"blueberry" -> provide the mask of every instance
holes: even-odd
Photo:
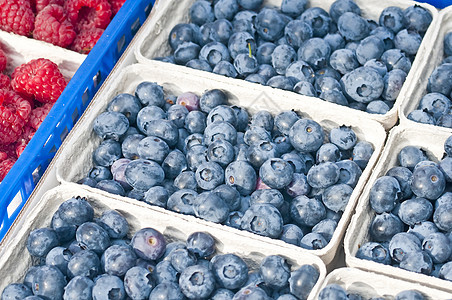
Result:
[[[270,42],[265,42],[261,44],[261,45],[257,47],[256,54],[256,58],[259,64],[259,65],[266,64],[268,65],[271,64],[272,54],[276,46],[274,43]]]
[[[401,29],[405,27],[406,21],[404,17],[403,11],[401,8],[394,6],[390,6],[383,9],[383,10],[380,14],[379,20],[379,24],[388,28],[394,32],[394,33],[398,33]]]
[[[295,197],[302,195],[308,195],[311,189],[310,185],[308,183],[306,175],[298,173],[293,173],[293,178],[291,182],[286,188],[286,192],[289,196],[294,197]]]
[[[120,277],[124,276],[128,270],[134,266],[137,258],[133,249],[129,246],[116,245],[112,245],[103,252],[101,259],[101,265],[106,274],[113,275]]]
[[[308,23],[312,27],[313,31],[313,37],[323,37],[329,32],[332,21],[328,13],[323,9],[319,7],[309,7],[297,18],[301,20]]]
[[[139,100],[136,96],[129,94],[125,93],[121,93],[116,96],[111,100],[107,106],[106,110],[109,111],[119,112],[123,114],[128,118],[129,124],[134,124],[138,113],[142,106]]]
[[[426,221],[432,216],[433,212],[433,207],[430,201],[424,198],[414,198],[405,201],[401,203],[398,214],[400,218],[405,224],[409,225],[413,225],[421,222]]]
[[[185,66],[191,68],[205,71],[210,72],[214,71],[213,70],[209,63],[206,60],[202,59],[192,59],[186,63]]]
[[[451,101],[447,97],[442,94],[434,92],[435,93],[428,93],[422,97],[418,105],[418,109],[422,110],[432,115],[436,120],[443,115],[450,112],[451,105]]]
[[[330,186],[325,189],[322,194],[322,200],[324,204],[327,208],[336,212],[340,211],[344,211],[347,205],[351,195],[353,191],[353,188],[346,184],[336,184],[331,186]]]
[[[430,274],[432,270],[432,260],[430,256],[424,251],[418,251],[416,252],[408,253],[400,263],[399,267],[402,269],[418,273],[427,274],[425,275],[430,275]]]
[[[310,265],[302,265],[296,270],[291,272],[291,277],[290,275],[289,282],[290,292],[298,298],[301,299],[307,299],[307,298],[318,279],[320,274],[318,270],[314,267]]]
[[[256,74],[263,76],[267,81],[271,78],[277,75],[276,71],[275,70],[271,64],[271,54],[273,53],[269,53],[269,62],[263,63],[265,64],[260,64]],[[243,126],[241,131],[243,131],[247,128],[243,128]]]
[[[55,232],[58,238],[59,242],[65,242],[73,240],[75,237],[75,232],[77,228],[76,225],[72,225],[62,219],[61,219],[59,211],[57,210],[52,217],[51,223],[51,227]]]
[[[316,92],[312,84],[306,81],[300,81],[294,86],[293,91],[297,93],[302,95],[314,97],[316,96]]]
[[[413,5],[406,8],[403,12],[406,23],[408,28],[416,29],[420,34],[424,34],[427,30],[432,21],[432,16],[430,12],[425,8],[419,5]]]
[[[387,66],[387,70],[390,71],[394,69],[400,69],[406,73],[407,73],[407,75],[411,68],[411,62],[409,58],[399,49],[391,49],[387,50],[382,54],[381,59],[386,65]]]
[[[65,276],[67,272],[67,266],[69,261],[72,256],[72,254],[67,248],[58,246],[53,248],[48,252],[48,253],[45,258],[45,261],[46,265],[53,266],[57,267]]]
[[[354,1],[350,0],[337,0],[332,3],[329,10],[329,13],[332,19],[336,22],[338,22],[339,17],[346,12],[352,12],[358,15],[361,15],[361,11],[359,7]]]
[[[328,43],[323,39],[316,37],[309,39],[302,44],[298,50],[297,55],[298,53],[298,59],[307,62],[313,69],[317,70],[326,67],[328,63],[331,53],[331,49]]]
[[[314,166],[310,168],[307,174],[307,179],[309,184],[314,188],[326,188],[333,185],[338,182],[340,175],[340,170],[338,166],[333,162],[325,162]]]
[[[439,231],[437,227],[433,222],[429,221],[425,221],[420,223],[413,225],[415,226],[410,226],[410,227],[407,232],[416,235],[423,242],[424,238],[432,233],[435,233]]]
[[[349,299],[347,292],[344,288],[337,284],[329,284],[321,290],[319,294],[319,300],[335,299],[338,300],[345,300]],[[341,2],[346,2],[344,1],[338,1]],[[335,3],[338,2],[337,0]]]
[[[227,166],[225,170],[225,180],[226,184],[236,188],[241,195],[249,195],[255,190],[257,177],[256,172],[252,166],[248,162],[244,161],[234,161]]]
[[[357,142],[357,138],[356,134],[352,128],[350,127],[345,126],[341,126],[332,129],[329,134],[329,138],[331,143],[335,144],[340,150],[349,150],[353,148],[356,144]]]
[[[253,56],[248,56],[250,55],[243,53],[239,53],[234,60],[234,66],[240,76],[245,77],[254,73],[258,70],[258,64],[257,59]]]
[[[452,209],[452,205],[450,204],[442,204],[444,205],[439,205],[435,210],[435,211],[433,215],[433,220],[436,226],[441,230],[448,232],[452,231],[452,221],[450,217],[451,215]]]
[[[431,115],[424,111],[420,110],[413,110],[407,115],[407,119],[411,120],[415,122],[427,124],[436,125],[436,123],[435,119]]]
[[[400,165],[404,167],[408,168],[412,170],[413,169],[415,165],[421,161],[427,160],[427,158],[424,152],[418,147],[409,145],[402,148],[397,157]]]
[[[77,276],[70,280],[64,290],[63,299],[68,300],[88,300],[92,299],[92,290],[94,283],[90,278],[82,276]]]
[[[27,249],[30,254],[35,257],[40,257],[44,258],[48,254],[51,249],[59,245],[58,237],[56,233],[53,229],[44,227],[32,230],[28,236],[27,241]]]
[[[332,67],[332,68],[336,70],[342,74],[345,74],[352,71],[358,67],[359,65],[355,52],[351,50],[343,48],[334,51],[329,58],[329,62]]]
[[[371,236],[373,241],[380,242],[388,242],[396,234],[404,231],[404,227],[402,222],[398,216],[391,213],[383,213],[375,215],[369,228],[370,237]]]
[[[389,249],[385,246],[382,244],[374,242],[367,242],[362,245],[358,250],[356,254],[356,257],[362,259],[373,261],[384,264],[388,265],[391,264],[391,257],[389,253]]]
[[[290,215],[295,222],[300,226],[306,226],[311,227],[317,224],[322,220],[326,218],[326,211],[325,207],[322,202],[314,198],[310,198],[306,196],[302,195],[297,197],[292,200],[290,208]]]
[[[261,165],[259,173],[262,180],[267,185],[272,188],[279,189],[286,187],[292,180],[293,173],[294,171],[292,166],[286,161],[282,159],[278,158],[270,158]]]
[[[215,2],[214,7],[214,13],[216,18],[219,19],[223,19],[231,20],[238,11],[239,10],[239,6],[237,2],[237,0],[220,0]]]
[[[415,55],[417,52],[419,48],[422,41],[422,38],[420,34],[415,30],[408,29],[403,29],[397,33],[394,39],[394,44],[396,48],[401,50],[403,51],[408,55]]]
[[[446,183],[445,177],[441,170],[434,166],[421,166],[423,167],[416,168],[413,172],[411,183],[411,188],[414,194],[419,197],[424,197],[430,200],[437,199],[444,191]]]
[[[108,235],[107,231],[97,224],[93,222],[86,222],[79,226],[76,232],[76,240],[84,245],[88,249],[93,251],[97,253],[101,253],[110,246],[110,239]]]
[[[281,214],[273,205],[269,204],[252,204],[245,212],[241,220],[241,228],[243,229],[263,236],[267,236],[273,238],[278,238],[282,231],[283,222]]]
[[[369,35],[370,31],[369,25],[366,20],[357,14],[353,12],[345,12],[338,18],[337,23],[338,29],[342,36],[348,41],[357,41],[361,40]]]
[[[117,299],[126,299],[126,294],[123,281],[118,277],[113,275],[103,274],[98,277],[95,281],[92,290],[93,299],[98,300],[107,300],[112,298]]]
[[[176,64],[184,65],[188,63],[190,61],[198,57],[201,48],[200,47],[197,43],[189,42],[182,42],[184,43],[180,44],[174,52],[174,59]]]
[[[93,251],[89,250],[81,250],[73,255],[69,261],[67,266],[68,272],[68,277],[73,278],[79,276],[89,277],[87,278],[94,279],[100,272],[101,268],[99,256]]]
[[[386,76],[388,72],[387,67],[385,63],[379,59],[374,59],[371,59],[365,62],[364,66],[366,67],[370,67],[376,70],[383,78],[385,80],[385,77]],[[400,71],[403,73],[405,73],[401,70],[399,69],[395,69]],[[386,86],[387,82],[385,81],[385,88]]]
[[[322,234],[318,233],[310,232],[303,237],[300,242],[300,246],[305,249],[314,250],[316,250],[324,248],[328,243],[328,242]]]
[[[257,13],[253,11],[249,10],[240,10],[234,17],[232,21],[233,29],[234,32],[239,32],[244,31],[254,35],[256,30],[254,24],[254,20],[257,15]],[[248,0],[248,1],[245,6],[253,5],[259,3],[255,3],[261,1],[262,0]],[[240,2],[239,0],[239,5],[241,5]]]
[[[154,186],[159,184],[163,181],[165,176],[164,171],[156,162],[144,159],[138,159],[133,161],[128,164],[125,170],[125,176],[128,184],[134,188],[140,190],[145,191]]]
[[[123,113],[116,111],[106,111],[97,116],[95,120],[94,119],[93,129],[96,134],[103,139],[108,138],[112,139],[117,140],[125,134],[129,127],[129,121],[127,117]]]
[[[343,183],[348,185],[353,188],[355,187],[358,182],[362,172],[359,166],[355,161],[346,159],[347,160],[343,160],[336,162],[336,164],[339,169],[340,174],[339,175],[339,179],[337,183]]]
[[[4,289],[1,295],[1,299],[6,299],[4,300],[13,299],[22,299],[29,296],[33,295],[33,294],[30,288],[23,284],[19,283],[11,283],[13,284],[8,284]]]
[[[303,238],[304,234],[303,230],[298,226],[294,224],[286,224],[283,226],[283,230],[280,237],[281,240],[287,243],[295,245],[299,245],[302,238]]]
[[[237,32],[231,35],[228,42],[228,47],[229,53],[232,59],[235,60],[239,54],[254,55],[256,52],[256,43],[252,35],[248,32],[240,31],[242,32]]]
[[[136,87],[135,91],[135,95],[139,100],[143,106],[154,106],[163,107],[165,103],[164,93],[163,91],[163,87],[154,82],[143,81]]]
[[[149,204],[154,205],[161,207],[166,208],[167,202],[169,197],[169,193],[168,190],[161,186],[154,186],[144,193],[144,196],[143,201]]]
[[[367,62],[373,59],[379,59],[385,50],[385,46],[383,41],[379,38],[371,35],[361,40],[356,50],[356,57],[359,63],[363,65]]]
[[[393,69],[393,70],[389,72],[385,75],[383,79],[384,81],[384,89],[381,95],[383,99],[390,101],[395,101],[397,98],[407,75],[403,70],[397,69]]]
[[[445,279],[449,281],[452,281],[452,262],[447,262],[449,263],[445,263],[440,269],[439,274],[439,278]]]
[[[360,67],[344,75],[341,80],[341,83],[344,89],[345,94],[354,100],[358,102],[364,103],[368,103],[379,98],[383,91],[384,87],[384,83],[383,78],[375,69],[368,67]]]
[[[185,118],[185,127],[190,134],[197,133],[201,133],[205,130],[206,126],[206,116],[203,112],[195,110],[194,111],[190,111]]]
[[[307,23],[303,21],[299,20],[291,20],[286,26],[284,30],[284,35],[287,42],[289,46],[290,46],[295,50],[302,46],[303,42],[313,37],[313,31],[311,26]]]
[[[406,232],[402,232],[394,235],[389,242],[389,246],[390,254],[393,260],[400,263],[406,258],[408,254],[421,251],[421,241],[414,235]]]
[[[284,20],[280,14],[277,10],[268,8],[263,8],[258,14],[255,21],[256,31],[260,37],[267,41],[275,41],[281,37],[284,32],[284,28],[286,24]]]
[[[215,280],[214,276],[212,272],[208,267],[201,265],[194,265],[186,268],[182,271],[179,280],[179,285],[181,290],[184,295],[190,299],[201,299],[206,298],[214,291],[215,287]]]
[[[166,244],[165,239],[162,234],[158,231],[152,228],[143,228],[138,231],[133,235],[132,239],[131,244],[137,256],[144,259],[151,260],[155,260],[161,257],[165,250]]]
[[[307,63],[301,60],[297,60],[299,61],[295,61],[288,65],[285,71],[285,75],[288,77],[292,78],[297,81],[301,81],[296,84],[298,84],[301,82],[305,82],[313,84],[314,82],[314,78],[315,76],[314,71],[311,66]],[[315,95],[315,92],[313,92],[313,95]]]
[[[308,1],[306,0],[283,0],[281,3],[281,11],[285,14],[290,16],[294,18],[299,16],[305,10],[308,3]]]
[[[128,270],[125,274],[124,279],[124,288],[126,293],[130,298],[135,299],[148,299],[149,296],[152,290],[155,286],[154,280],[150,271],[143,267],[138,266],[134,266]]]
[[[206,146],[208,146],[216,140],[223,139],[229,142],[233,145],[235,145],[237,138],[237,131],[230,123],[222,121],[218,121],[210,124],[207,126],[204,132],[204,141]]]
[[[424,300],[425,298],[421,293],[415,290],[406,290],[397,294],[395,300],[413,299],[414,300]]]
[[[229,214],[229,208],[225,201],[216,194],[209,191],[200,193],[194,200],[193,205],[194,215],[205,220],[217,223],[223,223],[227,218]]]
[[[422,247],[425,252],[429,254],[432,259],[433,263],[443,263],[447,262],[451,254],[452,250],[450,241],[445,234],[438,232],[432,233],[425,237],[422,243]]]
[[[260,299],[264,300],[268,300],[270,299],[267,295],[266,291],[258,286],[248,285],[246,285],[237,292],[232,299],[233,300],[243,300],[247,299],[252,300],[260,300]]]
[[[234,66],[234,65],[227,61],[221,61],[214,67],[213,72],[214,73],[219,74],[228,77],[236,78],[238,75],[237,71]]]
[[[190,19],[193,23],[199,26],[203,25],[205,23],[214,21],[215,17],[211,4],[209,1],[201,0],[202,1],[197,1],[192,4],[189,11]]]
[[[264,203],[273,205],[274,206],[279,209],[283,205],[284,201],[285,201],[283,196],[279,190],[275,189],[261,189],[263,190],[258,190],[254,191],[251,195],[250,201],[250,205],[257,204],[264,204]]]
[[[187,237],[186,245],[187,243],[187,249],[197,257],[202,258],[206,258],[212,255],[215,251],[215,241],[213,237],[209,233],[205,232],[195,232],[191,234]]]
[[[226,61],[227,62],[231,60],[230,54],[227,47],[221,43],[219,42],[213,41],[215,42],[206,43],[208,44],[204,45],[200,51],[199,55],[200,59],[202,59],[208,62],[213,69],[217,65],[222,61]]]
[[[224,288],[215,289],[210,298],[212,300],[232,300],[234,296],[234,292],[233,292],[230,290]]]
[[[331,241],[332,238],[334,233],[337,226],[337,221],[330,219],[326,219],[322,220],[318,223],[312,228],[312,232],[320,234],[324,237],[327,242]]]
[[[313,152],[318,150],[323,143],[324,137],[325,135],[323,129],[320,124],[312,120],[308,119],[300,119],[292,126],[289,133],[289,137],[292,145],[297,151],[304,152]]]
[[[110,167],[114,161],[122,157],[121,148],[121,144],[113,139],[108,139],[101,142],[98,147],[94,150],[93,155],[93,160],[95,164],[106,167]]]
[[[170,32],[169,37],[169,43],[173,51],[177,49],[179,45],[183,44],[185,42],[192,42],[196,43],[199,39],[200,31],[199,33],[199,28],[197,25],[184,23],[180,23],[180,24],[175,25]]]
[[[371,30],[370,34],[379,38],[384,42],[385,47],[385,51],[394,48],[394,45],[393,41],[394,37],[394,33],[388,28],[384,26],[379,26],[372,30]]]
[[[56,267],[52,266],[45,265],[38,268],[34,277],[32,288],[34,295],[39,296],[45,299],[49,299],[53,300],[62,299],[64,292],[64,288],[67,283],[66,279],[62,272]]]
[[[170,179],[174,179],[175,178],[182,172],[187,170],[188,168],[187,161],[185,156],[180,150],[176,149],[168,153],[168,154],[163,161],[161,165],[165,173],[166,178]]]
[[[173,282],[161,282],[152,290],[150,294],[149,299],[167,299],[182,300],[184,299],[184,295],[181,291],[178,284],[177,284]]]
[[[280,75],[284,75],[286,73],[286,69],[292,62],[296,60],[296,53],[294,49],[290,46],[288,45],[278,45],[273,51],[271,55],[271,59],[272,65],[277,73]]]
[[[267,81],[266,85],[276,88],[284,90],[292,91],[294,87],[294,80],[291,78],[286,77],[282,75],[277,75],[272,77]]]
[[[229,123],[235,127],[237,124],[237,118],[236,114],[232,108],[226,105],[219,105],[215,107],[209,112],[209,113],[206,118],[206,124],[207,126],[211,124],[211,123],[223,121]]]
[[[248,267],[241,257],[234,254],[223,254],[214,256],[211,260],[212,269],[216,280],[219,286],[222,287],[233,290],[242,287],[248,278]]]
[[[380,176],[374,183],[370,191],[369,200],[371,206],[377,213],[390,212],[396,205],[399,201],[401,196],[401,191],[400,186],[396,178],[389,176]]]

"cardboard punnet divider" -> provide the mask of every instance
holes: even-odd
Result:
[[[434,125],[419,123],[408,119],[408,115],[414,110],[417,109],[421,99],[427,92],[428,79],[436,68],[439,66],[445,57],[443,52],[444,46],[444,38],[447,33],[452,31],[452,6],[451,6],[440,11],[436,20],[429,38],[428,48],[419,64],[419,66],[416,71],[419,74],[413,78],[407,85],[406,93],[403,94],[399,113],[400,123],[409,126],[425,127],[435,131],[448,132],[452,132],[452,129]],[[445,96],[450,98],[450,94]]]
[[[405,270],[395,267],[357,258],[355,255],[359,247],[370,240],[369,227],[373,219],[376,214],[371,207],[369,203],[369,194],[373,185],[378,178],[384,175],[391,168],[399,165],[397,156],[401,149],[409,145],[419,147],[426,152],[426,155],[433,161],[438,162],[442,157],[444,153],[444,142],[452,133],[437,132],[424,127],[415,127],[399,125],[393,128],[390,132],[385,146],[378,162],[372,174],[368,179],[368,183],[362,193],[358,202],[355,213],[346,232],[344,240],[344,247],[346,262],[347,266],[387,275],[388,276],[418,283],[435,288],[443,289],[452,293],[452,282],[434,277]]]
[[[96,117],[105,110],[107,105],[113,97],[120,93],[134,93],[136,86],[143,81],[151,81],[162,85],[165,93],[177,95],[183,92],[193,92],[199,95],[209,89],[220,89],[226,92],[230,104],[239,105],[247,109],[251,116],[259,110],[267,110],[274,115],[280,112],[293,109],[304,117],[310,118],[320,123],[327,133],[333,128],[342,125],[351,126],[356,133],[359,140],[364,140],[373,144],[374,152],[358,183],[355,188],[331,241],[325,248],[317,250],[306,250],[279,240],[260,236],[247,232],[241,232],[245,235],[265,242],[315,254],[322,258],[327,266],[334,260],[337,251],[342,249],[342,241],[345,229],[354,210],[356,201],[363,188],[376,162],[383,147],[386,137],[386,133],[382,126],[377,122],[363,118],[359,115],[354,115],[349,111],[341,111],[341,107],[333,112],[327,109],[324,102],[314,106],[307,102],[287,99],[277,90],[273,90],[268,93],[264,91],[258,86],[250,86],[245,82],[240,81],[232,82],[220,78],[216,80],[205,78],[194,78],[177,72],[170,66],[162,69],[160,64],[133,64],[122,69],[116,76],[106,83],[101,93],[93,100],[76,126],[67,137],[61,151],[57,154],[55,162],[56,176],[59,182],[77,182],[88,174],[89,170],[93,167],[92,154],[101,141],[92,130],[92,125]],[[242,231],[222,225],[213,224],[220,228],[226,227],[230,232],[235,234]],[[190,220],[196,220],[195,216],[182,215],[181,217]],[[103,191],[84,186],[83,187],[106,195]],[[119,198],[126,199],[124,196],[110,195]]]
[[[8,283],[21,282],[27,270],[32,264],[32,259],[26,248],[27,238],[30,232],[35,229],[49,226],[53,214],[62,202],[73,197],[85,197],[94,209],[95,217],[99,217],[103,211],[114,209],[121,213],[128,221],[130,228],[128,238],[132,237],[135,232],[146,227],[151,227],[161,232],[165,237],[167,242],[176,241],[185,241],[191,233],[201,231],[210,233],[215,238],[217,253],[222,254],[233,253],[243,258],[251,270],[257,270],[263,258],[269,255],[279,255],[285,258],[292,267],[292,271],[303,265],[308,264],[318,269],[320,276],[310,295],[315,294],[326,275],[326,268],[322,260],[316,256],[286,248],[253,240],[241,235],[231,235],[228,231],[219,229],[200,222],[186,220],[163,211],[157,211],[145,203],[123,199],[119,200],[83,189],[77,184],[65,183],[47,191],[41,199],[32,199],[37,204],[31,209],[28,202],[12,226],[10,231],[2,242],[8,245],[0,250],[0,270],[2,270],[2,278],[0,282],[0,291],[4,289]]]
[[[451,299],[451,293],[438,289],[424,286],[423,284],[409,282],[397,279],[384,275],[353,268],[340,268],[332,271],[326,277],[314,298],[318,299],[321,290],[330,284],[336,284],[347,290],[347,293],[354,293],[358,294],[366,299],[381,297],[385,299],[392,299],[400,292],[408,290],[415,290],[421,293],[427,300],[446,300]]]
[[[156,57],[165,56],[171,54],[171,49],[168,42],[168,37],[170,32],[176,24],[189,22],[189,11],[190,7],[195,0],[186,0],[177,2],[171,1],[161,2],[153,18],[148,20],[143,25],[143,31],[137,38],[135,44],[135,55],[139,63],[147,63]],[[417,81],[420,75],[417,71],[421,62],[430,49],[430,37],[435,29],[434,26],[439,11],[431,5],[414,1],[396,0],[367,1],[363,0],[356,0],[355,3],[361,8],[362,16],[378,22],[379,17],[384,8],[391,6],[397,6],[404,9],[410,6],[417,5],[421,6],[429,11],[432,15],[433,21],[426,33],[405,82]],[[397,123],[399,107],[403,98],[408,97],[406,84],[404,84],[396,100],[392,109],[383,115],[369,113],[349,108],[348,111],[352,111],[363,118],[371,119],[380,122],[387,131]],[[319,102],[327,103],[327,109],[336,110],[339,105],[327,102],[315,97],[300,96],[294,92],[286,91],[281,91],[286,97],[308,102],[312,105],[318,105]],[[176,66],[177,72],[189,72],[199,77],[221,78],[225,76],[200,70],[188,71],[188,67],[180,66]],[[307,7],[319,7],[324,9],[328,12],[330,7],[334,0],[310,0]],[[280,7],[282,1],[278,0],[265,0],[262,6]],[[161,68],[167,68],[168,63],[157,61]],[[264,91],[270,91],[275,88],[267,86],[263,86]],[[240,79],[226,78],[227,81],[235,82]],[[248,83],[251,86],[260,84],[252,83]]]

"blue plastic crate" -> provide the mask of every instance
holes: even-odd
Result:
[[[2,221],[0,231],[0,241],[2,240],[29,197],[67,135],[82,114],[137,32],[148,16],[156,0],[127,0],[108,26],[96,44],[69,82],[67,86],[19,158],[0,184],[0,217]],[[13,212],[9,211],[8,206],[14,201]]]
[[[446,7],[452,5],[452,0],[422,0],[419,2],[423,2],[428,3],[434,6],[439,9],[445,8]]]

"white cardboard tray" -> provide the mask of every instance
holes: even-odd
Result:
[[[297,250],[313,253],[322,258],[327,265],[331,263],[339,247],[342,247],[342,240],[346,227],[353,212],[357,200],[383,147],[387,134],[378,122],[366,119],[349,111],[345,112],[341,107],[332,112],[325,103],[321,102],[317,105],[292,99],[285,99],[278,90],[272,90],[268,93],[262,91],[258,85],[249,86],[246,82],[236,81],[232,83],[223,77],[217,80],[206,78],[199,78],[187,77],[183,74],[175,73],[171,70],[160,68],[160,65],[145,64],[135,64],[126,67],[120,72],[106,81],[101,91],[95,97],[86,110],[84,114],[65,140],[55,158],[56,175],[59,182],[76,182],[86,176],[93,165],[92,160],[92,153],[101,141],[94,133],[92,129],[93,122],[97,115],[104,111],[110,100],[119,93],[133,93],[137,85],[143,81],[151,81],[163,85],[164,91],[177,95],[183,92],[191,91],[201,95],[205,90],[216,88],[226,90],[231,104],[237,104],[247,109],[252,114],[264,108],[274,114],[282,111],[294,109],[303,116],[310,118],[320,123],[327,132],[332,128],[342,125],[352,126],[357,135],[359,140],[364,140],[372,143],[375,150],[369,162],[353,192],[347,206],[330,243],[325,248],[318,250],[306,250],[279,240],[259,236],[248,232],[244,234],[259,240]],[[227,227],[230,232],[235,234],[242,231]],[[84,186],[82,187],[101,193],[103,191]],[[190,216],[182,216],[187,219],[194,220],[197,218]],[[114,195],[122,200],[127,198]],[[214,224],[220,228],[226,226]]]
[[[189,22],[189,16],[188,12],[191,5],[196,0],[184,0],[182,1],[161,1],[155,11],[153,18],[149,18],[143,25],[143,30],[137,35],[135,40],[131,44],[134,50],[138,62],[143,63],[148,63],[155,57],[170,55],[171,49],[168,42],[168,37],[170,32],[174,26],[180,23]],[[413,5],[420,5],[432,13],[433,21],[426,33],[418,51],[418,54],[406,79],[406,82],[418,81],[420,74],[416,70],[418,69],[422,59],[427,55],[431,48],[431,39],[430,37],[435,29],[433,25],[438,15],[438,10],[431,5],[414,1],[400,0],[383,0],[377,1],[355,0],[356,3],[361,9],[363,17],[377,21],[383,9],[390,6],[397,6],[402,8],[406,8]],[[402,99],[410,96],[407,92],[407,85],[404,84],[397,99],[396,100],[392,109],[384,115],[372,114],[349,108],[347,109],[362,117],[378,121],[388,130],[395,125],[398,119],[398,112]],[[191,69],[187,67],[156,61],[163,68],[167,68],[174,69],[174,72],[186,73],[199,77],[220,78],[225,76],[203,71]],[[285,98],[291,98],[309,102],[315,106],[320,102],[326,103],[330,110],[334,110],[338,109],[339,105],[327,102],[318,98],[302,96],[290,91],[281,91]],[[307,2],[309,7],[320,7],[328,11],[334,0],[311,0]],[[280,7],[282,0],[264,0],[264,5],[276,6]],[[235,82],[241,79],[226,78],[225,81]],[[264,86],[264,91],[269,91],[275,88]],[[246,82],[249,86],[260,85]]]
[[[443,45],[444,37],[448,32],[452,31],[452,5],[440,11],[437,18],[433,21],[436,22],[431,31],[429,37],[429,42],[426,46],[428,47],[424,54],[419,62],[419,66],[416,70],[417,75],[411,80],[407,86],[406,91],[402,96],[400,109],[399,112],[400,123],[408,126],[425,127],[434,130],[444,132],[452,132],[452,129],[434,125],[420,123],[407,119],[408,114],[417,108],[421,99],[427,92],[427,88],[428,80],[433,71],[439,66],[444,58]]]
[[[314,298],[318,298],[320,291],[329,284],[337,284],[346,289],[350,293],[357,293],[367,299],[374,297],[382,297],[385,299],[393,299],[397,293],[407,290],[415,290],[422,293],[427,300],[444,300],[451,299],[452,295],[448,292],[428,287],[421,284],[408,282],[383,275],[352,268],[340,268],[334,270],[328,274]]]
[[[443,145],[445,140],[451,135],[450,133],[438,132],[432,131],[424,127],[409,127],[401,125],[395,127],[390,131],[387,142],[384,148],[380,158],[361,195],[357,205],[356,212],[353,216],[344,238],[344,247],[346,262],[347,266],[361,269],[372,272],[381,273],[393,277],[424,284],[428,286],[440,289],[444,289],[452,293],[452,282],[436,278],[435,277],[408,271],[395,267],[357,258],[356,259],[355,255],[359,247],[370,240],[368,229],[375,215],[368,202],[370,190],[377,179],[385,174],[391,168],[398,165],[397,155],[403,147],[410,145],[420,147],[426,152],[428,157],[437,162],[442,158],[444,151]]]
[[[178,217],[161,210],[156,210],[142,202],[115,199],[81,189],[79,185],[68,183],[58,186],[46,192],[41,199],[31,199],[36,205],[31,209],[27,204],[13,224],[10,230],[1,243],[0,252],[0,268],[2,275],[0,282],[0,292],[4,289],[7,284],[15,282],[21,282],[26,272],[32,263],[31,258],[26,248],[27,237],[33,229],[49,226],[53,214],[62,202],[74,196],[86,197],[95,210],[95,216],[99,216],[102,212],[108,209],[118,210],[128,220],[130,227],[130,239],[137,230],[146,227],[151,227],[161,232],[166,238],[168,242],[177,240],[185,241],[191,233],[199,231],[208,232],[215,238],[217,253],[234,253],[246,261],[251,270],[257,269],[263,258],[269,255],[279,255],[287,259],[293,270],[304,264],[309,264],[317,268],[320,274],[317,283],[310,294],[314,295],[326,276],[326,269],[323,261],[314,255],[298,252],[290,249],[253,240],[240,234],[232,235],[227,231],[212,227],[196,220],[190,221]]]
[[[86,57],[86,55],[62,48],[45,42],[6,32],[0,30],[0,47],[5,53],[7,57],[7,64],[6,73],[10,75],[15,68],[24,63],[28,62],[33,59],[42,58],[46,58],[57,64],[63,75],[68,79],[72,77],[83,62]]]

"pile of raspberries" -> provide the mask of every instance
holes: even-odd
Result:
[[[84,54],[88,54],[102,34],[111,20],[121,7],[126,0],[0,0],[0,30],[10,32],[43,41]]]
[[[10,76],[4,73],[7,63],[7,58],[2,50],[0,50],[0,181],[3,179],[21,154],[32,137],[47,115],[56,101],[63,91],[67,84],[67,80],[60,71],[58,65],[48,59],[42,58],[35,59],[16,67]]]

